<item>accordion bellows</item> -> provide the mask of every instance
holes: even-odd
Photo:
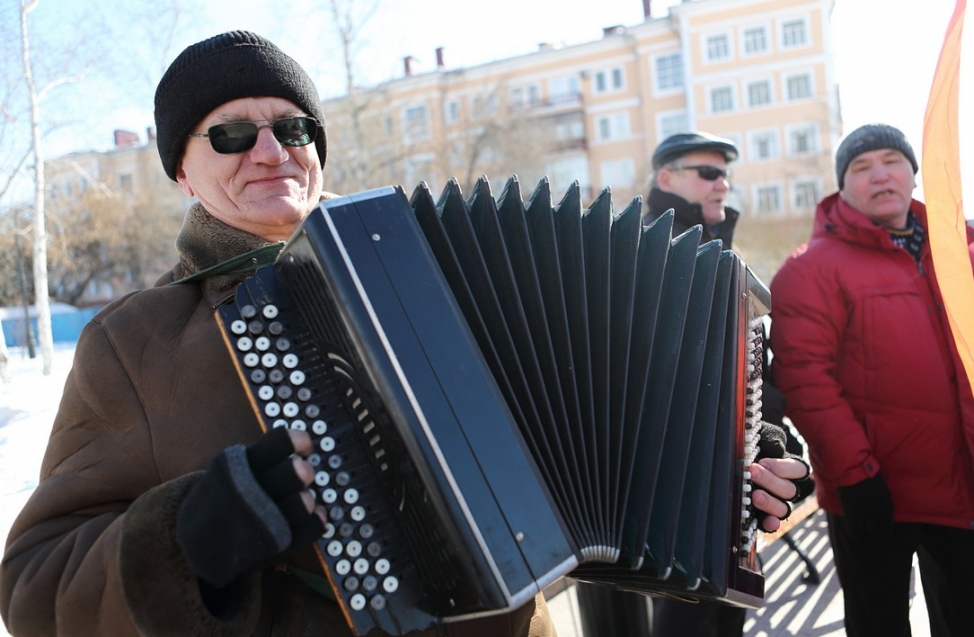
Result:
[[[234,301],[218,308],[220,326],[257,414],[265,426],[307,429],[315,442],[315,494],[329,512],[329,525],[317,548],[328,579],[354,633],[363,635],[376,627],[393,635],[516,608],[563,575],[636,591],[759,606],[764,582],[755,559],[755,523],[750,516],[746,467],[753,459],[760,423],[762,320],[771,303],[766,289],[735,254],[716,241],[700,245],[700,227],[673,238],[671,213],[644,228],[639,198],[616,215],[608,189],[585,209],[576,183],[556,205],[543,179],[525,203],[515,177],[495,199],[485,178],[466,199],[452,180],[437,201],[422,183],[408,200],[400,187],[382,188],[322,202],[272,264],[240,284]]]

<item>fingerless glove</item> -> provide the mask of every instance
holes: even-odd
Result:
[[[275,429],[262,436],[249,448],[239,445],[229,447],[213,459],[200,481],[188,492],[180,507],[176,523],[177,541],[190,567],[200,579],[216,587],[225,586],[242,573],[259,568],[312,541],[324,531],[319,517],[308,512],[301,501],[300,492],[305,488],[295,471],[291,456],[294,450],[286,429]]]

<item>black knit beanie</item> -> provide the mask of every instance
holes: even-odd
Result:
[[[256,34],[245,31],[230,31],[189,46],[173,61],[158,85],[155,96],[155,116],[158,149],[163,166],[168,176],[175,181],[177,168],[183,152],[186,137],[203,118],[220,105],[236,99],[248,97],[277,97],[289,100],[319,122],[320,128],[315,143],[321,166],[325,164],[327,150],[324,115],[319,95],[311,79],[298,63],[269,41]]]
[[[848,166],[854,158],[865,152],[882,149],[893,149],[902,152],[910,162],[916,175],[918,168],[918,164],[913,149],[901,131],[894,127],[884,124],[868,124],[860,127],[851,132],[840,144],[836,153],[836,171],[838,184],[840,191],[844,186],[844,176]]]

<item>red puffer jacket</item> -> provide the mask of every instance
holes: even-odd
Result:
[[[827,511],[842,514],[835,488],[857,483],[881,471],[892,493],[895,521],[929,523],[974,529],[974,397],[952,339],[927,240],[918,266],[910,254],[894,245],[887,232],[833,194],[820,202],[811,241],[787,260],[771,284],[773,311],[771,346],[774,353],[775,382],[786,393],[789,416],[807,441],[816,475],[819,503]],[[925,229],[927,219],[924,204],[914,201],[910,208]],[[974,233],[968,228],[967,240],[974,264]]]

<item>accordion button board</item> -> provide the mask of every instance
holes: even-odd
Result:
[[[307,430],[315,443],[313,494],[329,513],[325,533],[316,546],[324,571],[353,632],[363,636],[376,628],[393,635],[512,610],[564,575],[628,590],[758,606],[763,594],[746,466],[754,459],[760,434],[762,319],[771,306],[768,292],[736,255],[713,242],[700,246],[700,228],[672,238],[672,214],[644,229],[638,199],[616,216],[607,190],[587,209],[582,209],[577,184],[554,206],[544,179],[525,205],[514,177],[495,201],[484,178],[467,200],[452,181],[437,202],[422,184],[409,200],[398,186],[326,201],[310,215],[276,260],[239,284],[233,301],[218,307],[218,321],[257,416],[264,426]]]

